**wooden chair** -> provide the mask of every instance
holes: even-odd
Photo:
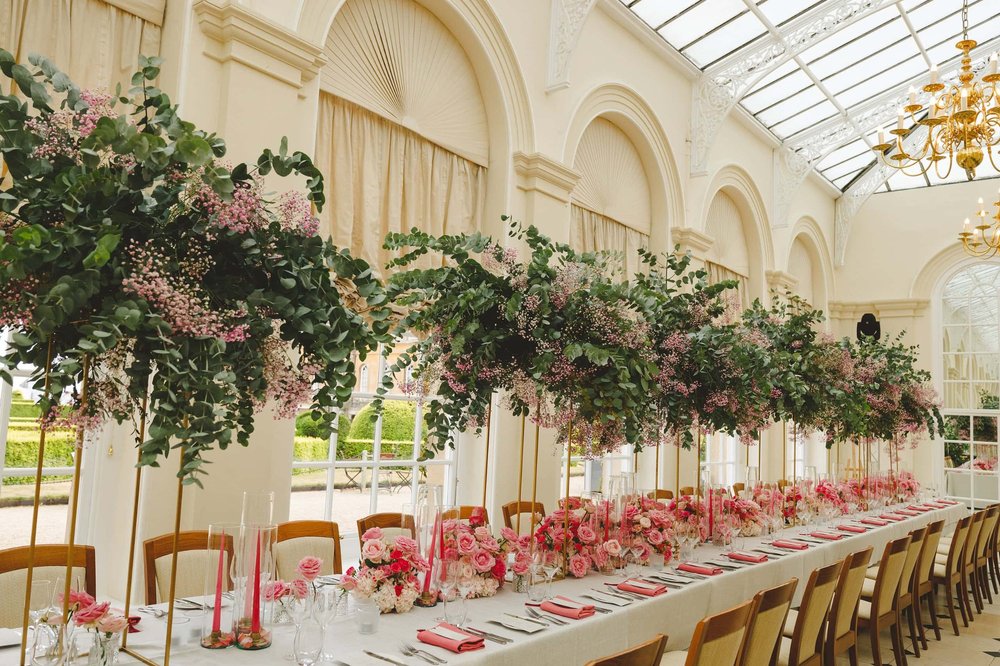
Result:
[[[962,555],[962,564],[961,568],[963,589],[962,600],[970,622],[975,620],[972,606],[969,601],[970,590],[978,613],[982,612],[982,604],[976,578],[975,560],[979,541],[986,515],[986,510],[980,510],[974,514]]]
[[[480,512],[485,524],[489,524],[488,512],[484,507],[471,505],[463,505],[453,509],[443,512],[442,516],[444,520],[452,519],[456,519],[468,522],[476,511]]]
[[[363,536],[369,529],[377,527],[383,531],[383,536],[389,544],[398,536],[407,535],[412,538],[415,536],[415,526],[413,516],[400,513],[375,513],[362,518],[357,521],[359,543],[363,545]]]
[[[226,571],[229,572],[229,564],[232,560],[234,551],[233,535],[227,535],[223,544],[214,544],[216,548],[209,548],[209,532],[200,530],[180,532],[178,536],[178,558],[175,588],[175,598],[190,596],[199,596],[205,594],[205,578],[208,560],[214,552],[217,556],[220,545],[226,550],[227,556]],[[143,545],[144,552],[145,604],[154,604],[160,601],[168,601],[170,580],[171,557],[173,552],[174,533],[169,533],[146,540]]]
[[[584,666],[658,666],[667,642],[667,636],[658,633],[652,640],[616,654],[587,662]]]
[[[535,516],[535,526],[546,516],[544,506],[540,501],[533,504],[529,501],[513,501],[505,504],[501,507],[505,526],[511,529],[517,529],[516,517],[521,514],[520,527],[525,534],[530,529],[532,512]]]
[[[794,577],[787,582],[776,587],[758,592],[753,599],[749,622],[736,666],[768,666],[776,656],[788,612],[791,606],[798,579]]]
[[[983,524],[977,544],[974,567],[975,577],[980,593],[980,602],[985,595],[986,603],[993,604],[993,597],[989,582],[990,548],[995,539],[995,535],[1000,516],[1000,505],[993,504],[987,507]]]
[[[1000,595],[1000,564],[1000,551],[998,551],[998,537],[1000,537],[1000,519],[996,527],[990,540],[989,551],[989,576],[993,586],[993,592]]]
[[[686,486],[679,489],[679,495],[684,496],[694,496],[695,492],[695,488],[691,486]]]
[[[878,574],[871,589],[871,595],[869,601],[863,598],[859,604],[858,619],[858,629],[868,629],[871,644],[872,656],[875,666],[882,666],[879,639],[880,630],[890,628],[895,663],[899,666],[905,665],[900,629],[898,605],[898,590],[900,581],[907,558],[910,535],[889,542],[886,546],[879,564]]]
[[[845,558],[839,581],[834,594],[828,619],[823,664],[835,664],[837,655],[847,652],[851,666],[858,666],[857,633],[858,610],[867,567],[874,549],[870,547],[864,550],[854,553]]]
[[[739,498],[741,494],[746,488],[745,483],[737,482],[732,485],[732,493],[734,498]]]
[[[648,498],[656,500],[670,500],[674,498],[674,494],[673,491],[662,489],[649,492],[647,495]]]
[[[934,586],[944,585],[949,614],[955,636],[960,636],[955,609],[955,596],[957,592],[959,607],[963,620],[963,626],[968,627],[965,608],[960,599],[963,587],[962,580],[962,554],[974,516],[968,516],[959,520],[955,530],[949,542],[946,555],[942,556],[940,550],[936,553],[931,578]]]
[[[777,486],[780,491],[784,492],[785,488],[789,485],[789,481],[788,481],[784,479],[781,479],[777,481]]]
[[[320,575],[338,574],[342,573],[342,561],[339,528],[337,523],[328,521],[301,520],[278,524],[275,551],[275,560],[278,578],[288,580],[295,578],[295,570],[301,558],[310,555],[323,559]]]
[[[923,648],[928,649],[921,608],[921,603],[926,601],[930,614],[931,625],[939,642],[941,638],[940,627],[937,616],[935,588],[932,579],[932,575],[937,550],[945,522],[941,520],[928,525],[919,562],[917,566],[916,581],[916,592],[914,602],[914,613]]]
[[[8,549],[0,550],[0,627],[15,627],[19,632],[22,625],[26,582],[30,550],[28,546],[20,546]],[[64,544],[37,544],[35,550],[33,576],[34,581],[49,580],[53,586],[52,593],[58,592],[55,587],[59,578],[65,579],[68,546]],[[82,579],[84,591],[96,597],[96,554],[94,546],[76,545],[73,551],[73,575]]]
[[[898,583],[895,603],[897,612],[897,622],[901,622],[904,615],[907,617],[910,634],[915,656],[919,658],[920,654],[918,642],[918,633],[916,628],[913,604],[917,582],[917,568],[928,528],[924,527],[910,532],[910,542],[908,546],[903,568]],[[874,587],[874,580],[868,579],[862,594],[863,598],[870,602]],[[904,666],[906,661],[904,652],[903,662]]]
[[[748,621],[753,604],[751,600],[724,612],[702,619],[697,626],[687,651],[674,651],[666,653],[660,662],[660,666],[722,666],[730,664],[736,664],[747,628]]]
[[[798,610],[789,612],[783,631],[783,636],[779,643],[777,659],[773,662],[779,666],[818,666],[822,663],[824,632],[832,599],[837,587],[844,562],[840,561],[813,571],[810,575]]]

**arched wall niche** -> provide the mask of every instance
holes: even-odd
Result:
[[[513,191],[513,166],[511,156],[516,152],[530,153],[534,151],[534,132],[527,88],[513,49],[498,18],[485,0],[415,0],[443,23],[463,48],[474,69],[487,114],[489,130],[489,155],[484,233],[500,235],[506,232],[498,216],[510,209],[510,197]],[[337,14],[348,0],[303,0],[297,27],[298,34],[316,44],[324,45]]]
[[[743,225],[742,229],[746,238],[748,267],[748,285],[750,301],[757,298],[767,301],[767,293],[765,271],[774,266],[774,252],[766,208],[758,188],[748,173],[742,168],[736,165],[726,165],[718,170],[711,180],[703,206],[704,216],[701,227],[708,236],[712,235],[708,228],[711,205],[719,192],[723,193],[732,200],[739,212]],[[717,242],[721,239],[712,239]]]
[[[634,90],[622,85],[613,83],[598,86],[585,95],[575,111],[567,133],[563,154],[564,164],[573,164],[584,133],[595,119],[602,118],[612,123],[627,136],[640,155],[650,187],[650,210],[651,214],[650,249],[654,251],[666,251],[670,242],[670,228],[683,226],[684,207],[681,183],[675,160],[665,133],[651,108]]]
[[[803,294],[814,308],[827,311],[833,284],[833,269],[826,243],[819,225],[813,218],[807,216],[799,219],[792,228],[792,238],[787,265],[787,271],[799,279],[801,285],[807,280],[811,286],[811,297]],[[805,276],[799,266],[794,265],[793,260],[796,249],[805,252],[808,258],[811,275]]]

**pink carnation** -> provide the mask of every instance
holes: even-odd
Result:
[[[104,602],[99,604],[92,604],[77,611],[73,618],[77,626],[81,626],[94,623],[101,619],[108,611],[110,607],[110,602]]]

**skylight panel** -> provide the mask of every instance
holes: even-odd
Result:
[[[779,139],[783,139],[801,130],[838,114],[837,108],[830,101],[825,101],[817,105],[803,111],[769,128]]]
[[[701,66],[710,66],[718,60],[758,38],[766,32],[765,28],[756,17],[748,12],[736,17],[713,32],[708,33],[692,42],[686,47],[682,49],[682,53]]]
[[[899,15],[894,6],[889,6],[872,14],[857,20],[802,52],[801,56],[803,61],[811,66],[819,59],[847,44],[859,39],[872,32],[899,19]]]
[[[907,16],[916,31],[920,31],[931,25],[939,23],[949,24],[954,32],[956,27],[960,28],[961,24],[960,18],[961,2],[952,0],[925,0],[906,10]]]
[[[919,52],[915,43],[911,38],[907,37],[900,42],[873,52],[869,57],[858,60],[847,59],[841,65],[842,69],[832,76],[824,77],[814,68],[810,68],[816,75],[821,77],[825,86],[835,94],[850,88],[873,77],[881,76],[898,66],[919,56]],[[927,70],[927,64],[921,60],[923,68]],[[903,79],[896,78],[897,84]]]
[[[928,67],[921,55],[915,55],[914,57],[879,74],[863,80],[852,86],[836,94],[839,102],[846,108],[850,107],[886,91],[926,72]]]
[[[676,47],[690,43],[697,36],[709,32],[733,18],[749,11],[744,3],[739,0],[706,0],[691,7],[690,10],[677,15],[658,30],[659,34]]]
[[[849,174],[855,174],[868,166],[872,162],[874,155],[870,150],[866,151],[853,157],[839,164],[833,166],[823,172],[824,176],[831,180],[835,180]]]
[[[823,171],[835,165],[860,154],[866,153],[873,156],[869,151],[867,143],[860,139],[855,140],[832,151],[828,156],[824,158],[816,165],[818,170]]]
[[[843,191],[853,180],[860,172],[856,172],[851,174],[837,179],[833,181],[834,186]]]
[[[838,48],[815,60],[807,61],[810,69],[820,78],[827,79],[846,67],[855,64],[869,67],[869,71],[878,71],[904,57],[897,52],[901,49],[906,49],[907,55],[917,52],[917,47],[903,21],[897,15],[896,19],[872,31],[857,37],[843,44]],[[885,50],[896,49],[896,53],[885,55]]]
[[[757,115],[758,119],[766,126],[771,126],[790,116],[800,112],[814,105],[826,100],[826,95],[815,86],[810,87],[789,97],[769,107],[762,109]]]
[[[683,12],[689,7],[697,3],[693,1],[687,1],[683,2],[672,0],[640,0],[630,7],[632,11],[654,29]]]
[[[811,86],[813,81],[803,72],[796,68],[792,73],[764,87],[758,89],[743,99],[750,108],[761,108],[775,104]]]
[[[900,171],[895,170],[887,180],[892,190],[897,191],[925,187],[928,185],[927,180],[921,175],[909,175]]]
[[[802,0],[758,0],[757,6],[773,25],[780,27],[786,22],[795,18],[801,14],[810,10],[823,2],[819,1],[806,2]]]

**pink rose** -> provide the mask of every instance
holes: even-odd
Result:
[[[506,540],[512,542],[518,542],[519,538],[516,532],[512,529],[504,526],[501,530],[501,537]]]
[[[658,530],[651,530],[645,534],[646,538],[649,543],[654,546],[660,545],[664,539],[662,532]]]
[[[484,550],[477,550],[472,557],[472,564],[478,572],[485,573],[489,571],[493,568],[495,558],[486,551]]]
[[[77,611],[73,618],[77,626],[82,626],[94,623],[103,617],[108,611],[110,607],[110,602],[104,602],[99,604],[97,603],[92,604]]]
[[[485,523],[485,509],[482,507],[475,507],[472,511],[469,519],[469,523],[471,526],[482,525]]]
[[[597,537],[596,533],[593,528],[586,524],[582,524],[579,528],[577,534],[580,540],[584,543],[589,544],[594,542]]]
[[[97,621],[97,630],[104,633],[111,634],[122,632],[128,625],[128,619],[120,615],[107,614]]]
[[[357,586],[357,580],[353,575],[345,573],[341,578],[340,583],[340,587],[344,590],[349,592],[354,590]]]
[[[498,543],[492,536],[487,534],[487,536],[480,540],[480,547],[492,553],[498,552],[500,547]]]
[[[69,601],[68,605],[71,611],[75,608],[84,608],[92,605],[96,603],[96,599],[84,591],[75,591],[71,590],[69,596]],[[56,593],[56,604],[61,607],[63,599],[63,592]]]
[[[414,554],[417,550],[417,545],[416,541],[409,537],[403,536],[402,535],[397,537],[394,543],[394,548],[407,556]]]
[[[526,575],[530,569],[531,559],[530,553],[526,552],[519,552],[515,557],[512,569],[515,574],[520,575]]]
[[[603,568],[607,564],[609,557],[608,553],[602,548],[596,548],[593,552],[592,557],[594,565],[599,569]]]
[[[472,553],[476,546],[476,539],[471,533],[464,532],[459,534],[457,540],[457,546],[459,553],[466,554]]]
[[[604,543],[604,550],[610,555],[616,557],[620,555],[622,551],[622,547],[620,543],[617,539],[611,539]]]
[[[319,576],[322,565],[322,560],[313,556],[306,556],[301,559],[296,569],[303,579],[310,582],[314,580]]]
[[[491,537],[489,530],[483,526],[479,526],[474,529],[474,534],[477,539],[481,541],[487,538]]]
[[[583,555],[578,554],[571,557],[569,561],[569,571],[574,577],[581,578],[585,576],[589,570],[590,566],[589,558]]]
[[[362,549],[362,555],[363,559],[375,562],[380,562],[386,553],[386,546],[384,542],[380,540],[365,540]]]
[[[264,589],[263,594],[265,601],[272,602],[280,599],[287,594],[289,590],[288,585],[283,581],[277,580],[267,584]]]
[[[309,585],[307,581],[302,579],[294,579],[289,585],[289,589],[296,598],[301,599],[305,598],[309,592]]]
[[[362,541],[377,540],[381,540],[383,537],[382,530],[376,526],[365,531],[362,536]]]

